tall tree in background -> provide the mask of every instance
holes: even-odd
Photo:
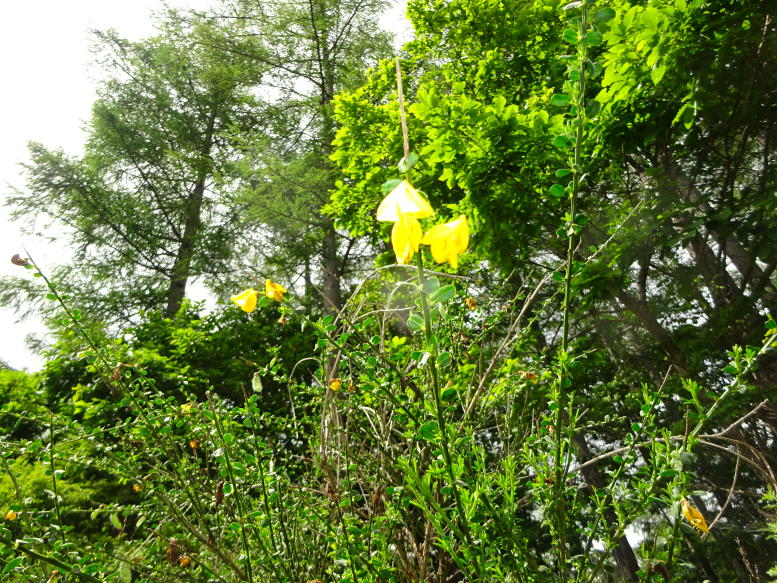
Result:
[[[28,188],[8,198],[15,217],[27,219],[31,223],[40,216],[52,224],[65,227],[75,251],[74,266],[58,269],[55,279],[78,291],[79,303],[102,319],[125,319],[140,310],[160,309],[169,317],[178,311],[193,278],[216,284],[228,271],[233,245],[240,235],[233,178],[240,151],[232,137],[235,132],[250,132],[258,123],[251,91],[260,78],[256,62],[237,55],[214,51],[201,41],[206,32],[202,24],[182,28],[175,18],[160,23],[159,36],[132,43],[109,31],[96,34],[100,63],[108,77],[100,86],[87,132],[84,156],[76,157],[34,143],[30,147],[32,160],[27,166]],[[3,283],[4,299],[11,302],[17,282]]]
[[[338,175],[330,160],[335,132],[335,120],[332,102],[337,91],[355,88],[363,81],[365,69],[391,52],[390,35],[378,29],[377,18],[387,5],[386,0],[310,0],[291,2],[235,0],[213,15],[218,22],[236,22],[228,36],[212,41],[215,48],[253,60],[266,70],[259,89],[267,104],[268,115],[261,131],[245,136],[253,158],[248,174],[246,200],[249,206],[246,216],[264,233],[258,262],[263,269],[282,272],[285,278],[303,280],[308,298],[316,287],[326,313],[335,313],[342,303],[343,278],[353,263],[357,239],[337,230],[332,219],[321,212],[337,182]]]

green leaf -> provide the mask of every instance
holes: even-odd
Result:
[[[112,526],[118,530],[122,530],[123,526],[117,514],[118,513],[112,513],[109,515],[109,519]]]
[[[655,85],[658,85],[666,72],[667,68],[665,64],[663,64],[651,70],[651,79]]]
[[[403,181],[400,179],[391,179],[384,183],[381,188],[382,193],[385,197],[387,195]]]
[[[562,34],[562,39],[567,42],[574,45],[578,44],[579,40],[578,31],[571,29],[565,29]]]
[[[408,317],[407,324],[411,331],[418,331],[424,329],[424,321],[422,317],[416,314],[412,314]]]
[[[441,399],[446,402],[452,402],[457,399],[458,393],[456,389],[451,387],[451,388],[446,389],[442,392]]]
[[[603,36],[601,32],[597,31],[589,31],[585,36],[585,44],[588,46],[596,46],[602,44],[603,40]]]
[[[566,191],[565,187],[559,184],[554,184],[550,187],[549,192],[552,196],[560,198],[566,196]]]
[[[449,366],[452,362],[452,358],[449,352],[446,351],[439,354],[436,360],[436,365],[440,368],[445,368]]]
[[[568,94],[563,93],[559,93],[552,96],[550,101],[551,105],[558,107],[564,107],[568,106],[570,102],[570,98]]]
[[[604,7],[596,12],[593,16],[593,22],[598,25],[608,22],[614,18],[616,14],[612,8],[608,7]]]
[[[0,574],[6,575],[17,568],[23,563],[24,557],[20,556],[8,561]]]
[[[123,583],[132,583],[132,571],[129,565],[122,563],[118,569],[117,573],[119,580]]]
[[[419,156],[415,152],[411,152],[406,158],[403,157],[398,164],[398,168],[400,172],[405,173],[412,169],[419,160]]]
[[[432,277],[425,280],[423,284],[423,290],[427,295],[431,294],[440,288],[440,283],[438,277]]]
[[[566,136],[562,135],[558,135],[553,139],[552,146],[557,148],[566,149],[571,146],[571,142]]]
[[[431,421],[424,424],[419,428],[419,432],[418,434],[421,439],[429,441],[434,441],[439,434],[439,424],[435,421]]]
[[[441,287],[431,294],[429,296],[429,301],[433,303],[443,303],[449,301],[455,295],[456,291],[455,287],[452,285],[448,285]]]
[[[555,172],[555,176],[560,178],[569,175],[572,171],[569,169],[560,169]]]

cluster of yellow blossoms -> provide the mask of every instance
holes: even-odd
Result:
[[[256,307],[259,291],[250,288],[237,295],[231,297],[232,301],[245,312],[249,313],[254,311]],[[265,286],[265,295],[270,298],[282,302],[284,294],[288,291],[281,285],[273,282],[269,279],[266,279]]]
[[[438,263],[448,262],[455,269],[458,265],[458,255],[466,251],[469,243],[469,229],[466,216],[462,214],[456,219],[447,223],[434,226],[424,235],[418,219],[426,218],[434,215],[434,210],[418,191],[406,180],[402,180],[381,202],[377,211],[377,220],[394,222],[391,235],[392,246],[399,264],[408,264],[422,243],[430,245],[433,258]],[[234,303],[247,313],[254,312],[260,291],[250,288],[230,298]],[[265,283],[265,295],[280,302],[287,290],[282,286],[267,279]],[[285,323],[285,319],[282,315],[280,323]]]
[[[392,244],[398,264],[407,264],[422,244],[430,245],[433,258],[438,263],[448,262],[455,269],[458,264],[458,255],[466,251],[469,241],[469,231],[466,216],[462,215],[450,222],[434,226],[424,236],[418,219],[425,218],[433,215],[434,211],[429,204],[407,180],[402,180],[381,202],[377,211],[377,220],[394,222],[391,237]]]

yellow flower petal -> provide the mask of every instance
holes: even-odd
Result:
[[[342,383],[341,379],[337,378],[331,380],[329,384],[329,388],[333,391],[339,391],[342,387]]]
[[[399,184],[383,199],[377,210],[377,221],[399,221],[401,216],[405,215],[418,219],[428,217],[434,214],[434,211],[429,204],[408,181],[404,180]]]
[[[6,521],[13,521],[17,519],[18,515],[14,510],[9,510],[5,516]]]
[[[250,288],[237,295],[231,297],[232,301],[245,312],[249,313],[255,310],[257,301],[258,292],[251,288]]]
[[[466,251],[469,243],[469,231],[466,216],[461,214],[460,217],[450,222],[432,227],[428,233],[422,238],[421,243],[430,245],[432,254],[435,261],[439,263],[447,262],[455,269],[458,264],[458,255]]]
[[[283,300],[283,295],[288,291],[281,285],[273,282],[269,279],[266,279],[265,288],[265,295],[270,298],[280,302]]]
[[[693,508],[684,497],[681,501],[682,513],[686,520],[695,528],[705,533],[709,533],[709,529],[703,516],[697,509]]]
[[[412,258],[414,253],[417,252],[423,235],[420,224],[416,218],[408,215],[400,215],[394,224],[391,235],[392,246],[396,255],[397,263],[402,264],[408,264]]]

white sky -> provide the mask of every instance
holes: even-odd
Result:
[[[28,160],[26,143],[35,140],[50,148],[63,148],[67,153],[79,154],[84,138],[81,127],[89,116],[92,103],[96,99],[94,79],[100,72],[90,67],[91,60],[89,30],[113,28],[125,37],[136,39],[153,33],[150,14],[161,7],[160,0],[26,0],[3,3],[3,16],[0,20],[0,78],[4,79],[3,90],[0,94],[0,111],[3,115],[0,137],[0,197],[4,200],[11,187],[24,188],[19,164]],[[65,241],[53,245],[40,238],[21,235],[16,226],[8,222],[8,210],[0,205],[0,276],[30,274],[10,262],[11,255],[18,253],[24,256],[24,246],[42,268],[55,265],[66,257]],[[35,319],[19,322],[9,309],[0,309],[0,358],[14,368],[39,369],[43,361],[25,347],[25,338],[32,333],[40,335],[45,331],[41,322]],[[396,29],[400,41],[409,38],[409,28],[403,17],[404,0],[398,0],[383,19],[384,26]],[[203,9],[215,4],[215,0],[169,0],[170,6]]]

